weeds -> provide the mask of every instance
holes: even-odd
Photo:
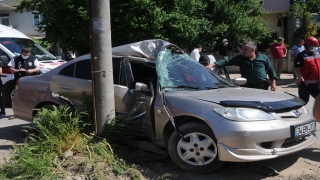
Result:
[[[120,125],[116,120],[111,124],[106,127],[106,133],[107,139],[99,137],[92,133],[87,132],[88,129],[92,129],[88,112],[81,112],[78,110],[73,110],[68,107],[63,106],[59,107],[54,107],[53,111],[45,109],[41,110],[35,120],[36,127],[29,127],[29,131],[35,129],[37,133],[30,133],[26,139],[25,145],[14,145],[13,156],[7,163],[0,167],[0,179],[58,179],[67,176],[79,175],[80,173],[87,178],[92,179],[106,179],[108,175],[112,174],[115,176],[125,176],[131,179],[140,179],[140,174],[134,167],[127,164],[124,160],[120,159],[115,155],[111,146],[108,141],[115,142],[120,139],[112,139],[112,134],[116,134],[117,138],[124,138],[125,125]]]

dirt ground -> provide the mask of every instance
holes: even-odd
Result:
[[[229,162],[224,164],[218,171],[212,173],[206,174],[198,174],[190,173],[183,171],[173,163],[169,157],[162,160],[163,161],[144,164],[142,173],[149,179],[158,179],[159,177],[163,177],[163,179],[190,180],[206,180],[210,179],[225,180],[255,180],[259,179],[268,180],[303,180],[307,179],[318,180],[320,179],[320,140],[319,140],[310,147],[301,151],[285,156],[274,159],[262,161],[255,162],[239,163],[233,163]],[[261,166],[267,166],[271,167],[279,172],[279,175],[271,177],[269,177],[263,173]],[[317,133],[318,137],[320,134],[318,131]]]

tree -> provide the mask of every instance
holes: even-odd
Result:
[[[191,48],[198,43],[204,44],[204,51],[212,51],[217,44],[217,42],[221,42],[222,38],[226,37],[230,40],[234,40],[240,42],[246,39],[260,40],[270,35],[265,22],[261,20],[261,16],[265,13],[259,0],[169,0],[110,0],[111,12],[112,45],[117,46],[147,39],[163,39],[173,43],[183,48]],[[73,50],[89,50],[89,27],[87,6],[87,0],[23,0],[16,10],[20,12],[25,11],[36,11],[35,14],[43,16],[43,20],[38,25],[40,32],[45,32],[47,41],[51,43],[59,42],[62,48]]]
[[[16,10],[17,12],[30,11],[36,16],[42,16],[42,21],[37,24],[38,30],[40,32],[45,32],[46,35],[43,41],[49,42],[50,44],[58,43],[67,57],[66,53],[68,49],[69,50],[76,50],[81,53],[82,52],[89,52],[90,47],[89,44],[89,31],[88,24],[89,26],[88,18],[88,0],[22,0],[20,4]]]
[[[246,39],[253,39],[258,41],[270,35],[270,31],[267,27],[265,22],[261,20],[261,15],[266,14],[259,0],[208,0],[204,1],[190,0],[131,0],[126,3],[118,0],[111,0],[112,30],[113,45],[118,45],[141,40],[146,39],[160,38],[174,43],[182,48],[191,46],[199,42],[204,45],[205,50],[209,51],[213,50],[217,43],[221,41],[223,37],[240,42]]]
[[[201,39],[208,39],[208,36],[214,40],[207,42],[207,46],[214,47],[218,39],[220,44],[223,38],[228,38],[228,40],[234,40],[239,43],[241,43],[249,39],[254,40],[258,42],[263,39],[270,36],[270,30],[267,26],[267,22],[263,21],[261,17],[262,15],[267,14],[263,8],[260,0],[210,0],[212,1],[207,1],[208,3],[206,10],[205,17],[210,20],[211,25],[209,34],[201,34]]]
[[[290,11],[287,15],[294,16],[298,21],[297,27],[294,31],[293,34],[293,38],[291,44],[295,44],[298,40],[299,39],[304,39],[309,36],[315,36],[319,35],[320,30],[317,24],[320,20],[320,19],[316,20],[313,14],[313,13],[317,13],[319,12],[319,8],[320,0],[307,0],[306,2],[302,2],[300,1],[296,2],[290,7]]]

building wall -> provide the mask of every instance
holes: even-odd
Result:
[[[266,23],[267,21],[267,25],[269,29],[270,27],[270,32],[277,33],[279,38],[284,36],[283,27],[284,24],[282,22],[282,27],[277,27],[277,25],[278,19],[277,14],[269,14],[262,16],[262,18]]]
[[[290,5],[290,0],[262,0],[264,1],[263,8],[267,11],[271,12],[272,13],[278,13],[282,12],[289,11]]]
[[[37,32],[37,27],[33,25],[33,16],[31,12],[26,12],[20,13],[10,12],[9,15],[10,21],[10,25],[11,25],[16,29],[20,31],[28,36],[34,36],[41,35],[45,35],[45,33],[41,33]]]

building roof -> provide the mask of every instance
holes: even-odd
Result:
[[[20,3],[19,4],[18,0],[0,0],[0,10],[12,10],[16,9],[16,8]]]

